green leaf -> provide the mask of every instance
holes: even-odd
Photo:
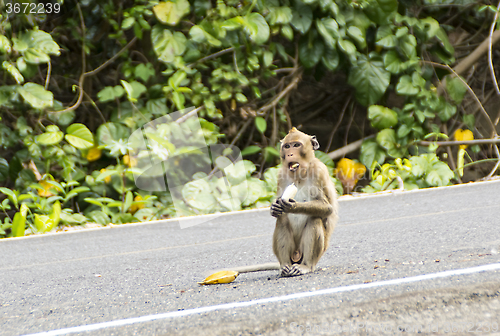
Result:
[[[131,191],[128,191],[126,195],[124,204],[123,205],[123,212],[129,211],[128,210],[132,204],[133,200],[133,195]]]
[[[199,25],[195,25],[190,29],[189,34],[192,39],[196,42],[201,43],[206,41],[211,45],[216,47],[220,47],[223,43],[217,39],[209,33],[203,29],[203,27]]]
[[[134,70],[134,75],[135,77],[140,79],[144,82],[147,82],[149,78],[155,75],[155,71],[152,64],[150,63],[140,63]],[[121,86],[116,86],[119,87]]]
[[[421,155],[422,156],[414,156],[410,158],[410,161],[412,169],[412,174],[416,177],[418,178],[424,175],[426,172],[429,164],[425,156]]]
[[[379,145],[387,150],[389,150],[395,148],[396,144],[397,143],[395,130],[391,129],[385,129],[379,132],[378,132],[376,137],[376,141]]]
[[[42,233],[47,232],[52,223],[50,218],[48,217],[50,216],[35,214],[34,224],[38,231],[38,232]]]
[[[18,207],[18,199],[15,192],[8,188],[4,187],[0,187],[0,192],[1,192],[9,197],[8,198],[12,201],[16,208]]]
[[[339,57],[338,53],[336,49],[326,49],[323,56],[321,60],[322,60],[323,65],[328,69],[332,71],[336,70],[339,64]]]
[[[449,95],[452,100],[458,105],[460,105],[467,91],[467,86],[463,83],[464,79],[462,79],[458,77],[454,77],[450,79],[450,77],[448,77],[446,81],[446,88]]]
[[[442,122],[446,122],[447,121],[453,116],[456,114],[457,108],[456,106],[449,103],[450,102],[445,101],[443,97],[440,97],[440,106],[438,114],[438,116]]]
[[[317,19],[316,22],[317,29],[320,34],[323,38],[325,42],[326,47],[330,49],[336,49],[336,43],[340,36],[338,29],[338,24],[334,19],[330,18],[322,18],[321,20]]]
[[[376,141],[369,139],[370,140],[365,140],[362,144],[360,152],[360,160],[368,169],[372,168],[374,163],[378,163],[380,166],[384,163],[386,156],[385,151],[378,145]]]
[[[255,125],[258,131],[262,134],[266,131],[267,125],[266,121],[264,118],[260,117],[256,117],[255,120]]]
[[[380,25],[386,24],[391,16],[396,13],[398,6],[398,0],[375,0],[369,2],[367,6],[364,7],[364,12],[371,20]]]
[[[143,93],[147,90],[145,86],[139,82],[135,81],[128,83],[128,82],[124,80],[120,80],[121,83],[127,94],[127,96],[128,100],[135,103],[142,93]]]
[[[402,139],[403,138],[407,136],[412,130],[413,129],[409,126],[405,124],[402,124],[398,129],[397,134],[398,138]]]
[[[97,139],[99,145],[112,145],[113,141],[117,141],[120,139],[124,139],[129,137],[129,130],[124,126],[118,123],[108,122],[107,123],[100,125],[97,130]]]
[[[194,181],[188,182],[182,189],[182,195],[186,203],[190,206],[198,210],[205,212],[210,212],[216,207],[217,203],[216,198],[211,194],[210,186],[205,179],[199,179]]]
[[[244,103],[248,101],[247,97],[241,93],[237,93],[235,96],[236,100],[241,103]]]
[[[153,47],[155,52],[158,56],[159,60],[165,63],[170,63],[174,61],[175,56],[179,56],[183,54],[186,48],[186,43],[187,39],[181,32],[177,32],[172,33],[169,29],[165,29],[159,25],[153,27],[151,35]]]
[[[381,129],[389,128],[394,126],[398,123],[397,113],[394,111],[386,107],[378,105],[371,105],[368,109],[368,119],[371,120],[371,125],[376,128]]]
[[[396,92],[401,95],[407,95],[409,96],[418,94],[420,92],[420,88],[419,87],[414,85],[412,79],[409,75],[405,75],[400,77],[399,81],[396,87]]]
[[[0,53],[6,54],[4,53],[9,53],[12,51],[11,44],[9,40],[6,36],[2,35],[0,35]]]
[[[47,114],[49,119],[53,122],[61,126],[66,126],[70,124],[74,119],[75,118],[75,114],[74,110],[70,110],[72,111],[60,112],[48,112]]]
[[[113,87],[111,86],[107,86],[96,94],[100,102],[105,102],[115,100],[116,98],[120,98],[123,94],[125,92],[122,86],[118,85],[117,85]]]
[[[447,54],[451,57],[454,55],[454,49],[452,45],[449,41],[448,37],[445,31],[442,27],[440,27],[435,36],[441,43],[441,45]]]
[[[164,24],[173,26],[177,25],[180,21],[182,17],[190,12],[190,3],[186,0],[177,0],[173,1],[161,2],[153,7],[153,11],[157,19]]]
[[[384,25],[380,27],[379,27],[376,34],[376,45],[386,48],[392,48],[396,47],[397,43],[397,38],[393,33],[390,25]]]
[[[48,229],[48,231],[52,230],[53,228],[57,226],[60,220],[61,210],[61,206],[59,201],[57,201],[53,203],[51,215],[50,213],[49,217],[51,221],[51,225]]]
[[[73,189],[68,192],[64,200],[65,201],[67,201],[72,198],[76,196],[81,193],[86,192],[91,190],[87,187],[85,186],[81,186]]]
[[[293,40],[293,32],[292,28],[288,25],[283,25],[281,28],[281,34],[290,41]]]
[[[62,131],[60,131],[58,127],[54,125],[51,125],[47,127],[47,131],[44,133],[36,136],[35,139],[36,143],[39,144],[48,146],[49,145],[54,145],[58,143],[62,140],[64,135]]]
[[[364,55],[359,55],[359,57],[356,65],[351,68],[348,78],[348,83],[356,88],[356,99],[362,104],[366,106],[375,104],[382,96],[385,92],[390,82],[390,73],[385,70],[382,60],[377,56],[373,56],[369,59]]]
[[[270,146],[266,147],[264,149],[266,155],[269,154],[270,154],[274,156],[279,157],[280,155],[279,151],[275,148]]]
[[[54,55],[59,56],[60,54],[58,43],[54,42],[50,34],[40,30],[29,30],[31,31],[21,32],[18,37],[12,39],[14,43],[13,48],[17,51],[22,54],[26,62],[34,64],[46,63],[50,61],[50,55]]]
[[[7,180],[9,177],[9,165],[7,160],[3,158],[0,158],[0,182]]]
[[[356,64],[357,57],[356,55],[357,49],[355,45],[351,42],[348,40],[339,39],[338,41],[338,45],[341,51],[343,51],[349,58],[349,59],[353,65]]]
[[[7,61],[3,61],[2,64],[2,68],[6,70],[15,80],[18,83],[16,84],[21,84],[24,82],[24,78],[19,70],[11,63]]]
[[[110,223],[112,221],[111,220],[107,214],[102,211],[98,210],[96,210],[86,214],[89,219],[96,223],[98,223],[102,225],[106,225]]]
[[[427,34],[427,39],[429,39],[435,36],[438,32],[440,28],[439,22],[433,18],[431,17],[428,17],[420,20],[418,27]]]
[[[307,33],[312,23],[313,15],[312,11],[310,7],[298,1],[297,0],[295,8],[292,11],[292,16],[291,25],[298,31],[303,34]]]
[[[86,149],[90,148],[94,146],[94,141],[92,133],[84,124],[76,123],[71,125],[67,128],[65,138],[70,144],[79,149]]]
[[[417,57],[416,47],[417,45],[416,38],[412,35],[406,35],[398,41],[401,49],[407,58],[411,60],[412,59]]]
[[[21,87],[17,87],[17,92],[19,92],[25,101],[30,104],[33,108],[40,109],[53,106],[53,96],[52,92],[45,90],[43,86],[35,83],[28,82]]]
[[[135,22],[136,21],[134,17],[129,17],[122,21],[121,29],[122,28],[123,30],[127,30],[133,26]]]
[[[95,180],[96,182],[100,182],[104,181],[106,177],[117,175],[119,175],[118,171],[113,169],[107,169],[101,173],[97,176]]]
[[[141,83],[137,81],[133,81],[129,83],[132,87],[132,98],[134,99],[138,99],[143,93],[147,91],[147,90],[146,86]]]
[[[15,214],[12,224],[12,233],[14,237],[19,237],[24,236],[26,219],[28,208],[26,204],[22,204],[21,207],[20,211]]]
[[[475,119],[474,114],[466,114],[464,115],[463,116],[463,121],[466,126],[470,129],[474,129],[475,125]]]
[[[299,57],[301,62],[306,68],[310,68],[317,64],[323,55],[324,47],[323,43],[319,40],[315,40],[310,47],[307,42],[303,41],[299,45]]]
[[[431,186],[444,186],[449,184],[451,179],[455,176],[453,172],[445,162],[439,161],[436,156],[436,159],[432,166],[430,171],[426,175],[425,181]],[[427,154],[430,155],[436,155],[434,154]]]
[[[269,13],[267,16],[268,21],[270,25],[283,24],[288,24],[292,19],[292,11],[289,7],[283,6],[281,7],[270,7],[269,9]]]
[[[389,50],[391,51],[386,52],[383,57],[384,65],[386,69],[387,70],[393,74],[398,74],[403,71],[406,70],[406,67],[399,57],[397,52],[393,50]]]
[[[269,38],[270,34],[270,29],[266,21],[262,15],[258,13],[253,12],[245,17],[244,31],[251,36],[249,38],[257,44],[261,44],[266,42]]]
[[[269,51],[264,51],[263,56],[263,62],[265,67],[269,67],[272,64],[273,60],[273,53]]]
[[[241,151],[241,155],[243,156],[255,154],[261,151],[261,148],[257,146],[252,145],[247,147]]]
[[[364,49],[366,46],[366,41],[364,32],[358,27],[356,26],[350,26],[347,31],[347,35],[351,37],[358,45],[360,49]]]

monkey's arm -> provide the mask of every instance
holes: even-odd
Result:
[[[317,200],[305,202],[298,202],[292,199],[288,201],[283,200],[279,198],[279,202],[283,212],[288,213],[297,213],[309,215],[317,217],[326,217],[330,215],[333,211],[333,206],[325,200]]]

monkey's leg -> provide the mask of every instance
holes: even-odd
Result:
[[[281,276],[289,276],[288,274],[291,267],[291,257],[294,251],[296,250],[293,235],[289,227],[288,217],[284,215],[278,218],[273,238],[273,250],[280,264],[281,272]]]
[[[302,262],[299,264],[294,264],[290,267],[289,276],[295,276],[305,274],[314,271],[317,263],[325,250],[325,236],[324,227],[321,218],[310,218],[306,224],[303,231],[299,249],[303,254]]]

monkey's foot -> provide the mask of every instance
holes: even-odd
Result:
[[[291,258],[292,262],[295,263],[299,263],[302,257],[302,255],[300,251],[298,250],[296,250],[293,254]]]
[[[292,266],[286,265],[281,269],[281,275],[282,277],[286,277],[297,276],[309,273],[311,272],[311,268],[305,266],[300,264],[293,264]]]

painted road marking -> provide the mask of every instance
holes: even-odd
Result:
[[[213,311],[240,308],[270,303],[332,294],[373,288],[404,284],[449,277],[483,272],[500,270],[500,263],[494,263],[485,265],[461,269],[451,270],[403,278],[339,287],[324,289],[311,292],[304,292],[286,295],[241,302],[229,303],[184,310],[144,316],[80,326],[49,331],[26,335],[25,336],[49,336],[63,335],[80,332],[85,332],[108,328],[117,327],[159,320],[205,313]]]

